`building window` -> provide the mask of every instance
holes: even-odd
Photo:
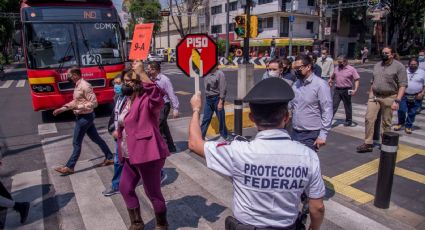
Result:
[[[307,5],[310,6],[315,6],[315,0],[308,0]]]
[[[273,28],[273,17],[268,17],[270,18],[259,18],[258,21],[259,28]]]
[[[217,14],[222,13],[222,5],[219,5],[211,7],[211,14],[213,15]]]
[[[280,27],[280,37],[288,37],[289,33],[289,21],[288,17],[281,17],[280,20],[281,20]]]
[[[314,22],[310,21],[307,21],[306,26],[306,28],[308,31],[309,29],[312,34],[314,31]]]
[[[265,4],[273,2],[273,0],[258,0],[258,5]]]
[[[237,10],[237,1],[233,2],[230,2],[229,5],[229,9],[230,11],[234,11]],[[227,2],[225,5],[225,11],[226,13],[228,8],[227,6]]]
[[[211,34],[218,34],[222,33],[222,25],[215,25],[211,26]]]
[[[228,31],[231,32],[235,30],[235,25],[237,24],[233,23],[229,23],[229,26]]]

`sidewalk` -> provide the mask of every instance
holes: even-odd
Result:
[[[366,177],[356,178],[353,179],[347,176],[360,167],[357,172],[369,164],[379,158],[379,151],[377,150],[371,154],[355,154],[355,146],[361,143],[361,140],[350,136],[342,135],[338,133],[332,132],[328,138],[327,146],[320,150],[319,155],[321,162],[322,173],[327,186],[327,192],[325,204],[326,210],[325,221],[321,229],[425,229],[425,209],[422,203],[425,201],[424,188],[423,184],[410,182],[408,184],[405,179],[395,175],[392,196],[392,201],[389,209],[384,210],[374,207],[373,202],[377,176],[376,172]],[[169,120],[169,125],[178,146],[179,150],[189,153],[187,149],[187,138],[188,124],[191,118],[183,118],[179,119]],[[404,148],[399,154],[400,162],[402,157],[410,151],[425,152],[424,150]],[[244,129],[244,136],[255,136],[256,132],[255,128]],[[231,200],[228,196],[224,203],[229,208],[231,208]],[[226,180],[223,183],[228,185],[225,190],[231,189],[231,183]],[[415,163],[411,162],[404,162],[404,165],[399,164],[400,167]],[[205,166],[203,158],[198,160]],[[344,143],[343,147],[340,143]]]

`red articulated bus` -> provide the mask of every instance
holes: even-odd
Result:
[[[31,93],[33,107],[35,111],[55,109],[72,100],[74,85],[67,81],[66,70],[71,67],[76,66],[81,68],[83,78],[87,80],[93,87],[99,104],[113,103],[113,78],[119,74],[125,67],[124,47],[125,33],[121,26],[119,17],[111,0],[22,0],[21,5],[22,37],[28,77]]]

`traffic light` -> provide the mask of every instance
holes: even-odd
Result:
[[[235,28],[234,30],[237,36],[240,37],[245,37],[246,35],[247,28],[246,21],[246,15],[238,15],[240,16],[236,16],[234,20],[235,20]]]
[[[252,16],[250,16],[250,38],[255,38],[257,37],[259,32],[258,29],[258,17],[254,15]]]

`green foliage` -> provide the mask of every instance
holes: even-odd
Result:
[[[11,40],[13,35],[14,27],[13,20],[10,18],[0,18],[0,51],[2,52],[2,56],[5,57],[5,62],[8,63],[7,52],[7,45]],[[16,13],[19,12],[19,1],[15,0],[0,0],[0,12],[12,13]]]
[[[154,30],[154,35],[158,33],[159,32],[161,28],[161,24],[163,17],[158,14],[161,10],[161,6],[158,0],[132,0],[130,3],[129,10],[132,15],[129,25],[130,33],[130,39],[132,36],[132,34],[134,30],[134,27],[137,22],[136,20],[139,18],[143,18],[143,23],[155,23]]]
[[[225,52],[226,41],[222,39],[220,39],[217,41],[218,51],[218,55],[220,56],[224,56]]]

